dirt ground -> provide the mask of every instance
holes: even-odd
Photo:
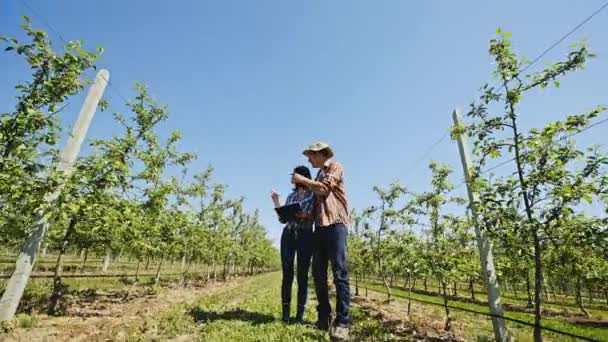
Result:
[[[465,340],[457,336],[463,336],[463,328],[456,322],[452,322],[452,329],[449,333],[444,331],[445,321],[443,317],[440,313],[436,314],[430,313],[427,308],[420,307],[417,303],[412,302],[410,310],[411,315],[408,318],[407,309],[407,303],[393,300],[390,304],[386,304],[386,295],[370,291],[367,296],[357,296],[353,298],[353,303],[376,319],[384,326],[395,333],[395,335],[418,341],[463,341]]]
[[[18,328],[1,337],[0,341],[33,342],[78,341],[122,341],[126,340],[130,332],[141,330],[146,323],[146,318],[155,316],[167,310],[177,304],[186,304],[194,302],[197,298],[240,285],[248,279],[243,278],[221,283],[212,283],[201,286],[163,288],[158,294],[146,293],[145,288],[135,288],[130,291],[129,296],[125,298],[126,291],[97,291],[71,301],[64,316],[60,317],[38,316],[40,320],[35,327],[26,329]]]

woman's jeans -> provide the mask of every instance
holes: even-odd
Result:
[[[283,278],[282,281],[282,300],[284,315],[286,309],[288,317],[291,300],[291,293],[294,274],[294,259],[297,254],[297,282],[298,286],[297,297],[297,318],[302,319],[304,313],[307,300],[308,284],[308,274],[311,262],[312,252],[312,241],[313,237],[312,228],[312,224],[301,224],[291,228],[285,227],[282,234],[281,241],[281,254]]]

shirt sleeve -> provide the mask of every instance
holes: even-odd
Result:
[[[336,188],[342,180],[343,176],[343,168],[338,162],[334,162],[329,165],[325,171],[324,178],[319,182],[321,183],[320,194],[326,196]]]

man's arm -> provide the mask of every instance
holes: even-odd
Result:
[[[300,184],[312,191],[317,195],[326,196],[335,188],[342,178],[343,172],[342,167],[338,163],[334,162],[330,166],[326,171],[325,176],[322,181],[315,181],[299,175],[294,175],[294,179],[295,183]]]

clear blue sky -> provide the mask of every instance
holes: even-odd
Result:
[[[487,53],[488,42],[498,27],[513,33],[515,49],[532,59],[605,1],[601,0],[487,1],[326,1],[247,1],[145,1],[141,0],[63,1],[28,0],[29,4],[67,39],[83,39],[88,47],[101,46],[107,50],[100,65],[110,70],[113,88],[128,97],[136,80],[147,83],[155,95],[171,109],[171,118],[162,130],[180,129],[183,133],[182,149],[200,154],[192,169],[201,170],[210,162],[216,167],[216,180],[229,184],[229,196],[247,196],[247,209],[260,208],[262,220],[276,242],[282,227],[276,222],[269,195],[273,187],[285,195],[290,189],[288,174],[295,165],[305,162],[300,150],[314,140],[331,142],[346,171],[347,190],[353,207],[361,208],[373,202],[371,187],[399,180],[416,191],[428,189],[429,175],[426,166],[430,158],[450,163],[455,169],[454,184],[462,179],[456,144],[445,138],[422,163],[417,162],[450,125],[452,108],[466,108],[484,82],[491,80],[492,65]],[[561,88],[535,93],[524,102],[521,120],[529,128],[608,101],[608,9],[547,55],[543,61],[564,57],[569,44],[585,37],[599,57],[589,63],[586,70],[564,78]],[[0,111],[11,109],[15,83],[27,77],[27,68],[5,53],[0,53]],[[0,0],[0,33],[19,36],[20,15],[29,15],[37,26],[44,28],[40,18],[28,10],[20,0]],[[116,129],[107,113],[98,114],[90,131],[90,137],[107,137]],[[585,144],[605,143],[606,125],[590,130],[578,140]],[[70,124],[79,109],[78,101],[70,106],[63,118]],[[116,108],[123,108],[116,92],[109,88],[106,96]],[[50,36],[59,42],[55,33]]]

